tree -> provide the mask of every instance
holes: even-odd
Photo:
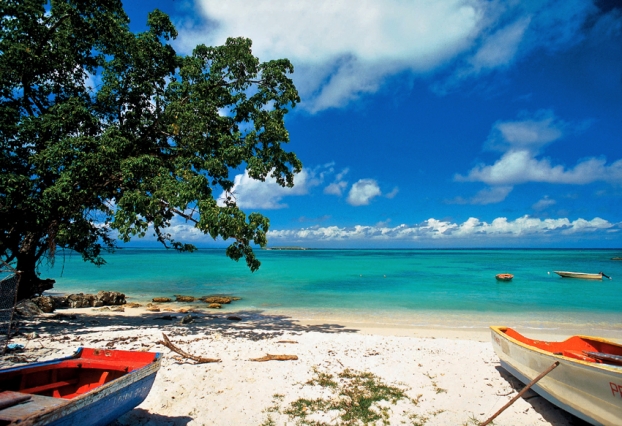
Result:
[[[250,39],[229,38],[224,46],[214,47],[198,45],[190,56],[179,56],[168,42],[178,34],[167,16],[157,9],[148,15],[148,30],[138,34],[131,33],[120,0],[3,0],[0,4],[0,144],[0,256],[22,271],[19,298],[26,298],[51,288],[55,282],[38,277],[37,266],[45,258],[52,259],[59,248],[77,251],[86,260],[101,266],[104,252],[115,250],[117,238],[124,242],[153,230],[158,240],[167,247],[190,252],[196,247],[176,240],[166,231],[175,215],[186,219],[203,233],[233,241],[225,253],[234,260],[244,258],[252,272],[260,266],[251,245],[265,246],[269,220],[257,212],[247,215],[237,207],[230,174],[245,168],[253,179],[264,180],[271,175],[282,186],[293,187],[293,178],[302,168],[299,158],[281,147],[290,140],[283,118],[300,100],[289,75],[294,68],[286,58],[262,63],[252,54]],[[216,200],[224,190],[225,201]]]

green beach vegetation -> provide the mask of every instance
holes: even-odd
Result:
[[[3,150],[0,159],[0,257],[22,271],[19,298],[26,298],[52,288],[54,281],[41,279],[36,268],[44,258],[52,261],[58,248],[79,252],[84,260],[103,265],[102,253],[115,249],[117,240],[125,241],[151,233],[165,246],[182,251],[195,251],[195,246],[174,239],[166,230],[176,216],[191,222],[202,233],[232,241],[225,254],[235,260],[244,259],[252,272],[260,266],[251,245],[265,246],[269,219],[258,213],[246,214],[237,206],[230,172],[245,168],[250,177],[262,181],[271,176],[279,185],[290,187],[302,166],[296,155],[282,148],[290,140],[283,117],[301,100],[289,76],[294,66],[286,59],[261,62],[252,53],[250,39],[230,37],[222,47],[196,46],[191,55],[178,55],[169,42],[178,35],[167,15],[156,9],[148,15],[148,30],[137,34],[129,30],[129,20],[119,0],[6,0],[0,4],[0,141]]]

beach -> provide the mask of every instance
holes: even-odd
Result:
[[[180,312],[180,304],[172,304],[159,312],[150,312],[142,308],[127,308],[121,312],[87,308],[58,310],[51,314],[20,321],[19,333],[10,342],[23,344],[26,350],[3,357],[3,367],[19,362],[30,362],[70,355],[80,346],[98,348],[161,352],[165,357],[151,392],[143,403],[117,420],[116,425],[239,425],[350,424],[348,414],[361,415],[359,397],[375,395],[377,400],[366,413],[369,424],[476,425],[490,417],[523,388],[522,384],[502,369],[490,343],[489,331],[481,328],[471,329],[419,327],[402,328],[353,326],[321,321],[304,322],[289,316],[247,311],[223,312],[204,311]],[[499,416],[494,425],[566,425],[583,423],[529,391]],[[175,346],[192,355],[220,360],[212,363],[198,363],[177,354],[162,344],[164,333]],[[291,360],[251,361],[269,355],[295,355]],[[539,333],[537,338],[562,339],[568,335]]]

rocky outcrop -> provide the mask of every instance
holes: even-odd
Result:
[[[209,304],[227,304],[231,303],[234,299],[235,298],[223,296],[206,296],[201,298],[202,301]]]
[[[179,302],[193,302],[197,299],[195,297],[191,296],[175,295],[176,301]]]
[[[125,294],[114,291],[99,291],[96,295],[79,293],[80,294],[72,294],[68,296],[44,296],[36,297],[30,300],[43,312],[48,313],[52,312],[56,309],[69,308],[84,308],[91,307],[114,306],[126,304]]]
[[[159,303],[167,303],[172,301],[170,298],[166,297],[154,297],[152,300],[152,302]]]

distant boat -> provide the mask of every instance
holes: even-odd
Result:
[[[579,272],[559,271],[553,271],[562,277],[569,278],[591,279],[602,280],[603,276],[607,278],[612,279],[605,274],[601,272],[597,273],[583,273]]]
[[[526,384],[548,369],[557,361],[559,365],[555,367],[531,388],[541,396],[561,408],[594,425],[620,425],[622,417],[622,405],[619,400],[622,396],[622,345],[599,337],[573,336],[562,342],[549,342],[529,339],[510,328],[492,326],[491,330],[493,347],[501,362],[502,367]]]
[[[161,363],[161,354],[146,352],[79,348],[74,355],[64,358],[36,363],[0,370],[0,424],[55,425],[61,426],[78,425],[107,425],[142,402],[149,393]]]
[[[512,274],[506,273],[496,274],[496,279],[499,281],[510,281],[512,280],[514,276]]]
[[[612,258],[611,259],[611,260],[615,260],[620,261],[622,260],[622,257],[614,257]]]

